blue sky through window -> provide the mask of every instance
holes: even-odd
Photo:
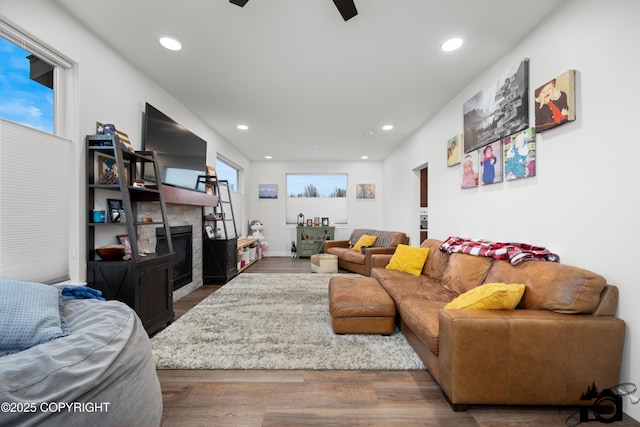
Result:
[[[49,133],[53,133],[54,115],[54,90],[30,79],[30,62],[28,57],[31,53],[0,37],[0,117],[18,123]]]
[[[345,195],[346,193],[347,181],[347,174],[287,174],[287,195],[290,197],[296,197],[300,194],[304,194],[306,186],[311,184],[316,187],[321,197],[329,197],[338,189],[344,190]]]

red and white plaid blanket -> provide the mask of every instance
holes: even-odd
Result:
[[[465,238],[450,236],[440,246],[441,251],[449,253],[462,253],[479,256],[492,257],[496,259],[507,260],[514,266],[522,261],[534,259],[556,262],[560,261],[559,255],[552,253],[546,248],[523,243],[507,242],[509,243],[497,242],[491,242],[486,240]]]

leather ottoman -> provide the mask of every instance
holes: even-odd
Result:
[[[393,300],[381,286],[376,279],[370,277],[354,276],[339,276],[331,278],[329,285],[329,310],[332,317],[332,326],[335,334],[376,334],[389,335],[393,333],[396,310]]]

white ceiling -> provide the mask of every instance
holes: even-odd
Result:
[[[270,154],[274,160],[358,160],[365,154],[372,160],[381,160],[498,58],[508,52],[565,0],[354,0],[359,14],[345,23],[331,0],[250,0],[243,9],[225,0],[108,0],[55,0],[143,71],[252,160],[260,160]],[[160,35],[170,35],[182,41],[183,50],[171,53],[157,43]],[[458,51],[447,53],[440,51],[441,42],[455,36],[464,38],[465,44]],[[240,132],[236,127],[241,122],[251,128]],[[380,130],[384,124],[394,124],[392,131]],[[105,16],[113,18],[114,25],[106,25]]]

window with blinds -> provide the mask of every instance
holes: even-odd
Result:
[[[75,168],[72,162],[72,143],[68,140],[21,125],[0,119],[0,275],[16,279],[52,283],[69,279],[70,214],[73,184],[72,174]]]

